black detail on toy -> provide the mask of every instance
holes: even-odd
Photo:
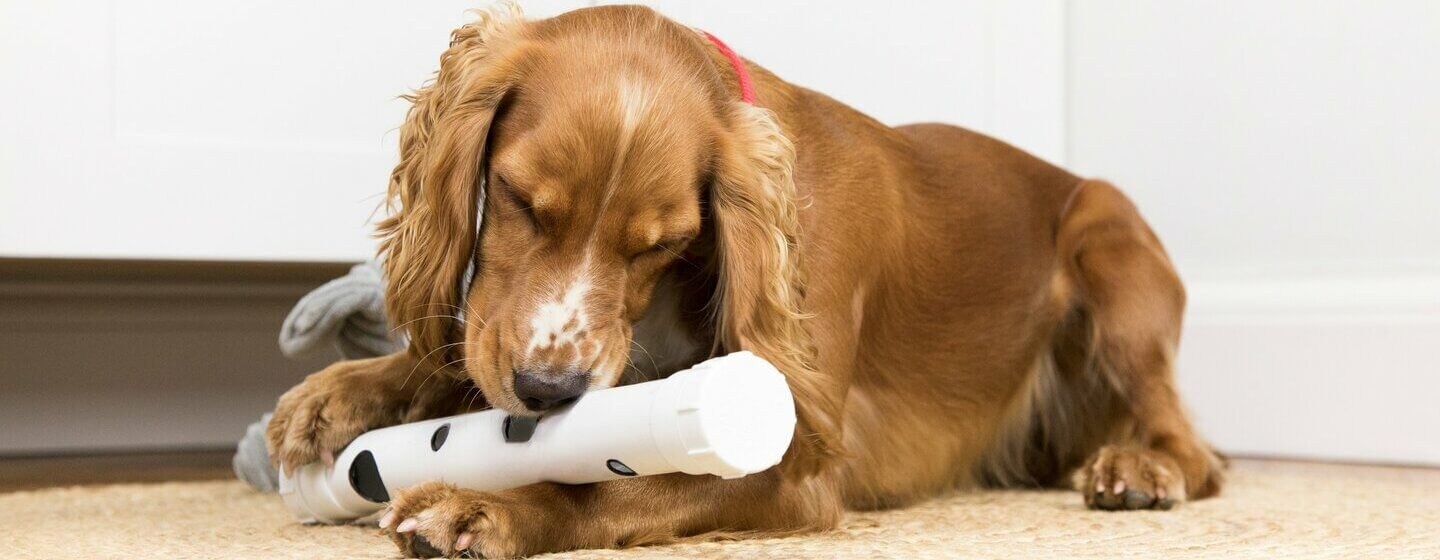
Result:
[[[383,503],[388,502],[390,498],[381,477],[375,460],[371,452],[367,450],[359,453],[352,462],[348,475],[349,481],[355,491],[366,500],[376,503]]]
[[[625,476],[636,476],[637,473],[620,461],[615,459],[609,459],[606,463],[607,468],[612,472],[618,475]]]
[[[430,444],[432,451],[438,451],[443,446],[446,441],[450,427],[450,423],[446,423],[437,428],[431,437]]]
[[[521,443],[529,441],[533,436],[535,430],[538,423],[538,418],[509,416],[503,422],[504,440],[511,443]]]

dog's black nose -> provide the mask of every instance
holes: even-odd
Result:
[[[524,369],[515,371],[513,378],[515,394],[527,408],[533,411],[546,411],[571,402],[584,393],[588,386],[589,376],[587,372],[573,371],[553,371]]]

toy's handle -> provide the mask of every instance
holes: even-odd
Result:
[[[636,476],[677,472],[733,478],[765,470],[778,463],[790,444],[795,422],[793,400],[783,376],[768,362],[745,351],[705,361],[662,380],[591,392],[572,405],[543,416],[529,441],[514,443],[505,441],[506,414],[494,410],[385,428],[362,434],[340,454],[333,469],[317,464],[305,465],[290,476],[281,475],[280,491],[288,506],[304,521],[333,523],[355,520],[374,513],[398,490],[435,479],[474,489],[499,490],[544,481],[579,484]]]

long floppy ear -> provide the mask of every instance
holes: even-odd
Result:
[[[797,417],[796,440],[785,460],[800,473],[813,472],[842,452],[839,427],[842,399],[839,386],[815,370],[815,350],[803,321],[807,318],[801,308],[804,290],[798,245],[799,226],[795,186],[793,181],[794,149],[770,111],[738,100],[729,106],[729,134],[722,139],[710,199],[718,255],[719,279],[715,297],[717,343],[727,351],[750,350],[772,362],[786,376],[796,402]]]
[[[518,79],[516,43],[524,20],[515,4],[504,4],[478,14],[478,19],[455,30],[434,79],[406,98],[413,103],[400,130],[400,160],[391,175],[386,206],[389,214],[378,226],[383,268],[387,278],[386,303],[390,320],[408,334],[409,352],[433,367],[443,367],[459,354],[457,345],[446,346],[448,341],[459,340],[457,316],[462,302],[460,279],[470,262],[476,239],[476,213],[483,193],[482,172],[486,141],[498,104]]]

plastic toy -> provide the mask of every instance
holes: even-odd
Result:
[[[737,478],[776,466],[789,446],[795,425],[794,402],[785,379],[771,363],[746,351],[711,359],[661,380],[589,392],[571,405],[546,414],[536,422],[509,417],[500,409],[377,429],[360,435],[339,454],[333,468],[317,462],[280,477],[280,492],[287,506],[304,522],[339,523],[357,520],[379,512],[397,491],[424,482],[439,480],[478,490],[500,490],[545,481],[576,484],[674,472]]]

